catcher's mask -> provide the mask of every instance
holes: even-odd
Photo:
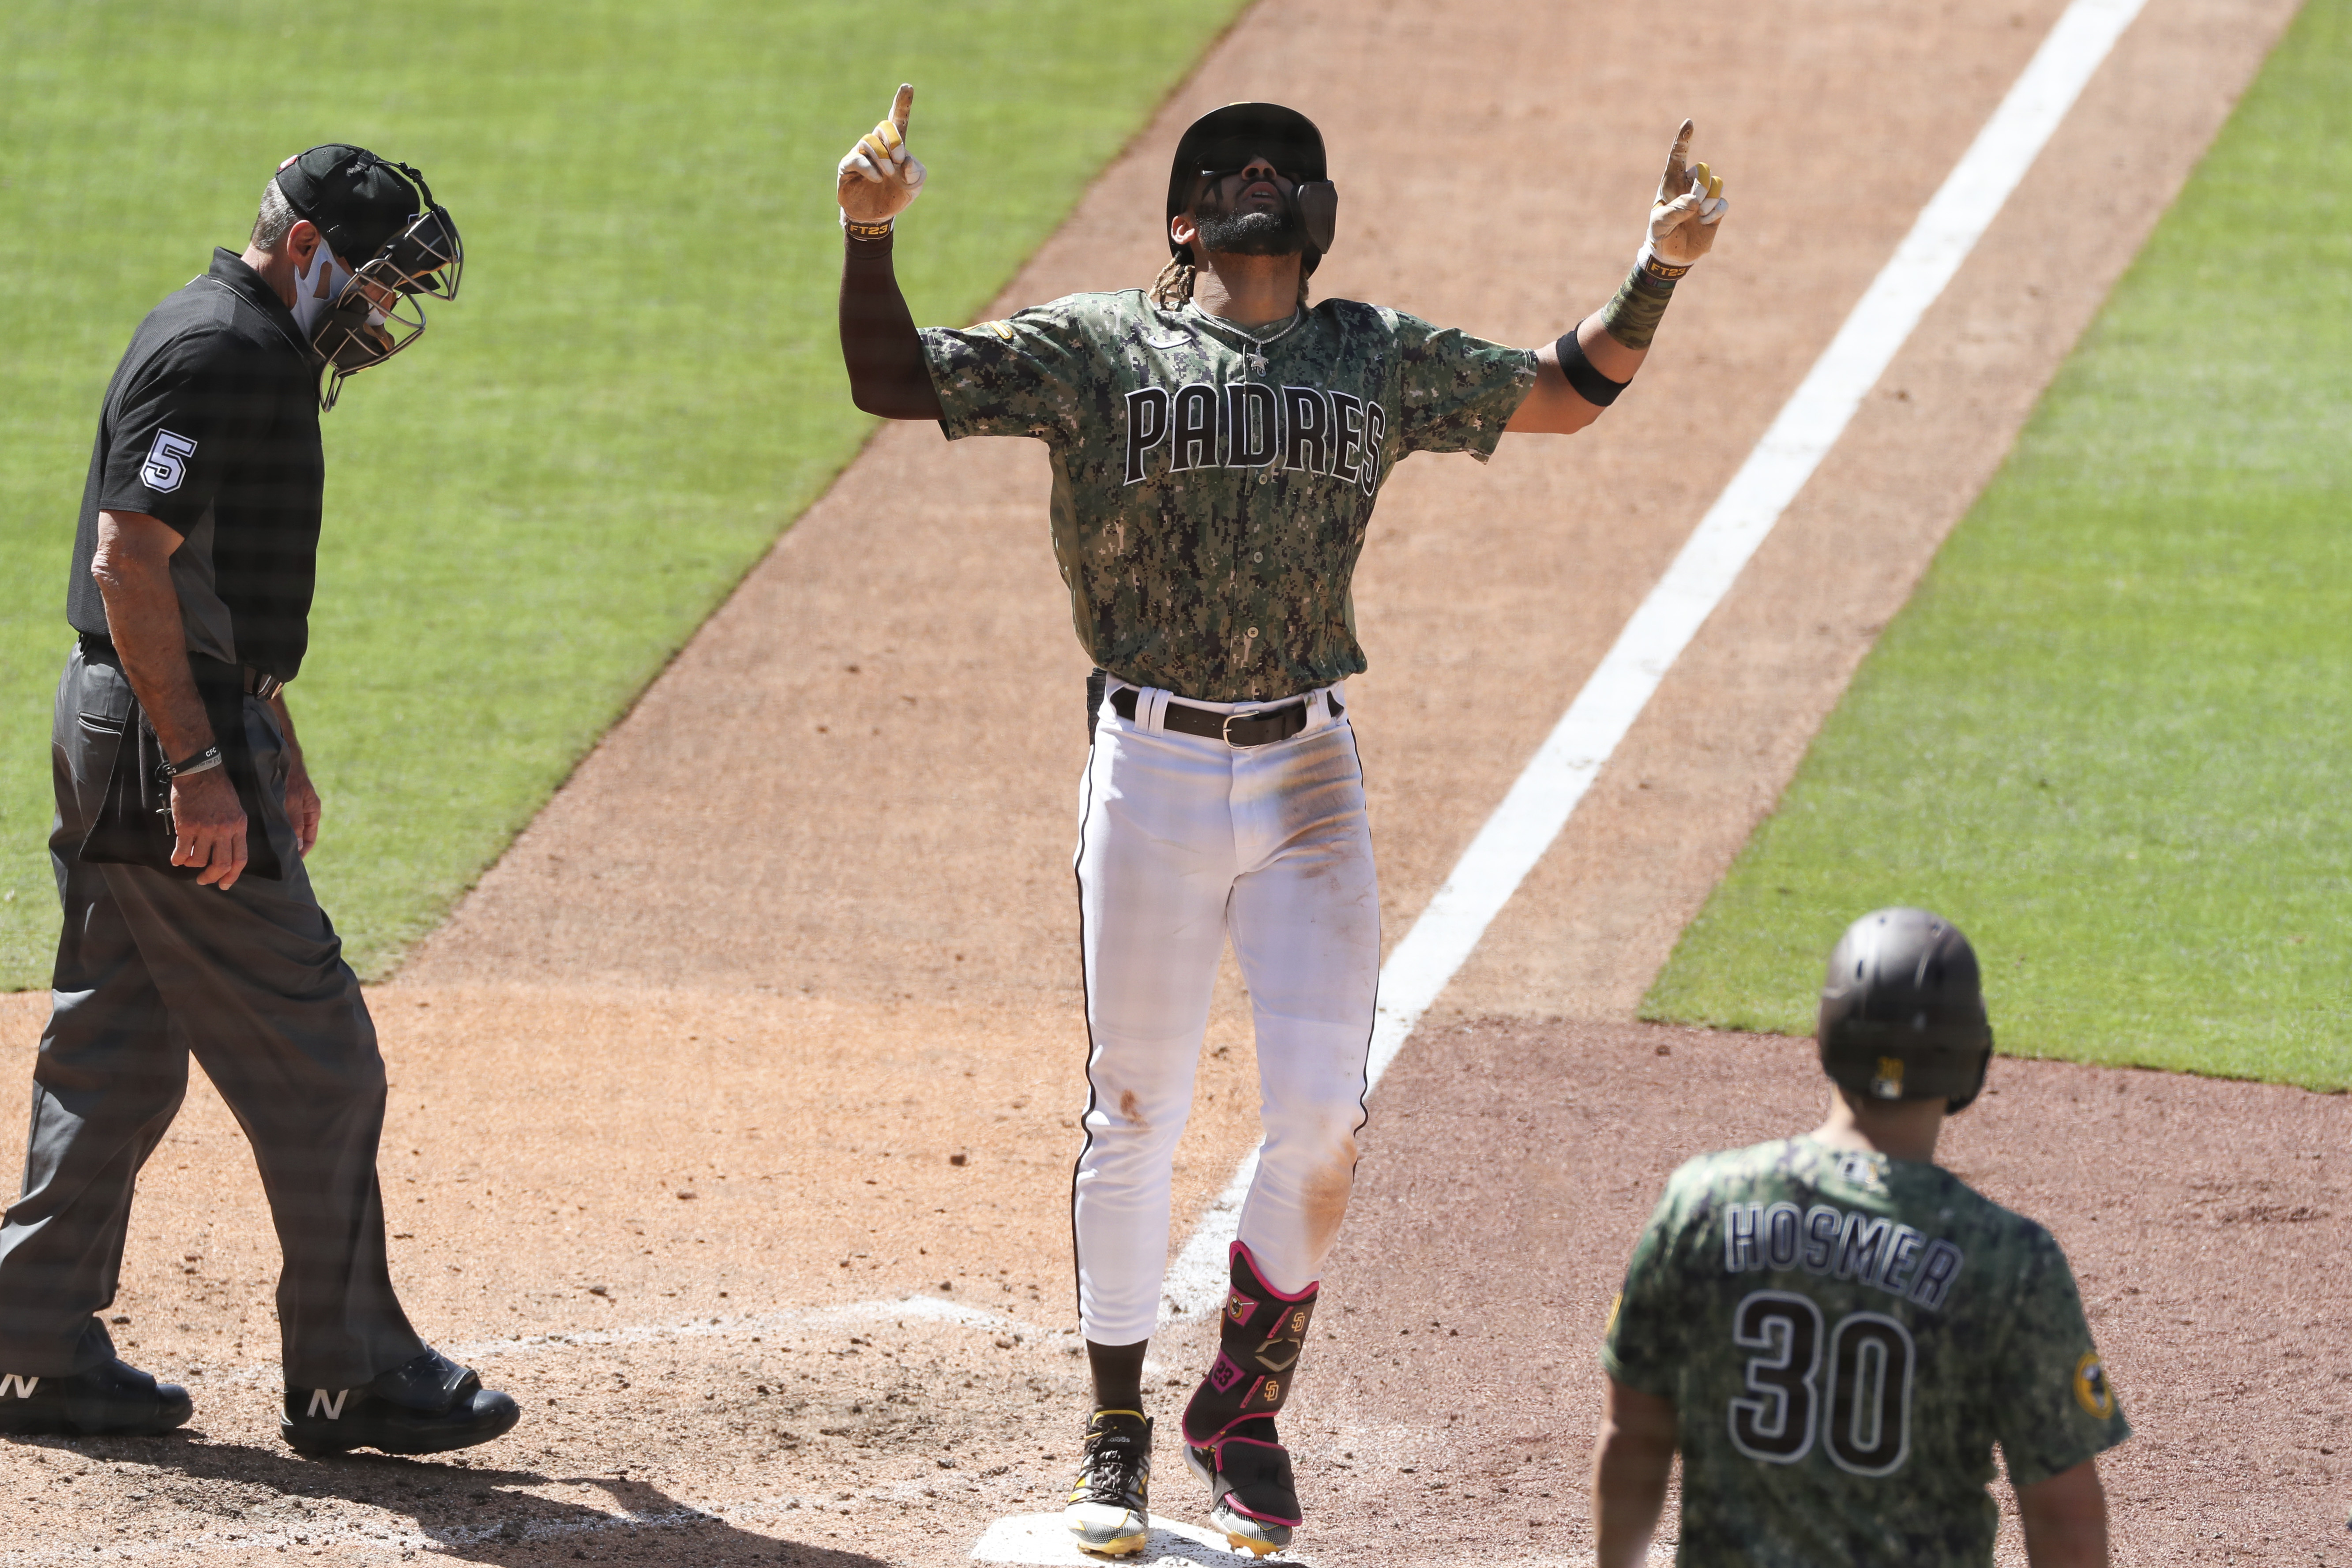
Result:
[[[347,377],[381,363],[414,342],[426,328],[422,296],[455,300],[462,273],[464,250],[454,219],[434,198],[420,171],[346,144],[324,144],[286,161],[274,179],[294,212],[318,227],[327,246],[352,268],[352,276],[316,322],[310,344],[326,361],[320,408],[331,409]]]
[[[1973,1103],[1984,1082],[1994,1041],[1981,995],[1979,963],[1966,937],[1953,925],[1924,909],[1895,907],[1874,912],[1851,925],[1831,956],[1818,1014],[1817,1043],[1823,1070],[1844,1090],[1858,1096],[1890,1101],[1944,1099],[1953,1113]]]
[[[1201,117],[1181,136],[1171,166],[1165,220],[1189,210],[1193,180],[1238,172],[1253,157],[1265,156],[1295,185],[1289,201],[1304,238],[1303,268],[1310,277],[1332,242],[1336,219],[1337,188],[1328,178],[1323,138],[1314,123],[1297,111],[1269,102],[1232,103]],[[1184,259],[1191,252],[1170,237],[1171,254]]]

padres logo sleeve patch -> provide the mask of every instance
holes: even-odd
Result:
[[[2103,1421],[2111,1417],[2116,1408],[2115,1397],[2098,1354],[2094,1351],[2082,1355],[2073,1376],[2073,1389],[2078,1403],[2088,1414]]]

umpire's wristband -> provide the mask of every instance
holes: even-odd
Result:
[[[1601,407],[1610,406],[1630,382],[1608,379],[1592,365],[1578,340],[1576,330],[1572,329],[1557,340],[1556,351],[1559,366],[1572,390],[1589,402]]]
[[[179,762],[163,761],[157,766],[156,772],[161,779],[174,779],[206,771],[223,765],[223,755],[215,744]]]

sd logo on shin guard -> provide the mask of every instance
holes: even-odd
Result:
[[[1268,1372],[1286,1372],[1299,1360],[1312,1314],[1313,1303],[1309,1301],[1294,1306],[1274,1321],[1267,1338],[1257,1347],[1255,1354],[1262,1367]]]

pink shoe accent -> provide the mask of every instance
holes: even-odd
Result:
[[[1253,1280],[1271,1296],[1287,1302],[1299,1302],[1313,1297],[1319,1289],[1319,1281],[1311,1281],[1298,1292],[1283,1292],[1272,1286],[1257,1264],[1254,1255],[1244,1244],[1237,1239],[1229,1245],[1229,1262],[1236,1258],[1245,1264]]]
[[[1236,1513],[1263,1522],[1295,1528],[1302,1523],[1302,1516],[1280,1514],[1251,1507],[1240,1500],[1236,1493],[1229,1491],[1220,1500],[1223,1506]],[[1230,1447],[1247,1447],[1266,1449],[1286,1457],[1286,1450],[1281,1444],[1244,1437],[1222,1437],[1211,1445],[1215,1469],[1221,1472],[1227,1469],[1223,1451]]]

